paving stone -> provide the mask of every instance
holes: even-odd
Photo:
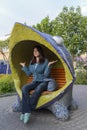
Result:
[[[25,125],[24,123],[19,120],[20,113],[13,112],[11,108],[16,99],[16,95],[10,96],[1,97],[0,100],[0,130],[87,130],[87,85],[74,85],[73,90],[73,97],[74,99],[77,103],[79,107],[77,110],[73,111],[71,111],[71,117],[69,121],[65,121],[65,122],[57,120],[55,116],[50,112],[47,110],[41,110],[35,111],[33,112],[29,123]]]

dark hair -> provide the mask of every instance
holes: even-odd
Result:
[[[42,47],[38,45],[37,45],[33,47],[33,50],[36,48],[40,54],[40,58],[39,63],[43,63],[45,60],[44,53]],[[34,55],[31,61],[31,65],[32,64],[36,63],[36,57]]]

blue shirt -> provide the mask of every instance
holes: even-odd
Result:
[[[48,61],[49,60],[45,59],[44,63],[38,63],[38,64],[35,69],[35,65],[37,64],[30,64],[27,68],[26,66],[22,67],[22,69],[26,74],[28,76],[33,75],[33,80],[36,81],[42,81],[46,78],[49,77],[50,73],[50,67],[48,65]]]

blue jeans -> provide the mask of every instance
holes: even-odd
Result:
[[[22,88],[22,111],[23,115],[25,113],[31,113],[32,110],[34,110],[37,104],[38,100],[40,96],[43,91],[47,90],[47,88],[48,82],[45,82],[41,81],[43,82],[34,81],[29,84],[24,85]],[[31,96],[29,94],[30,91],[34,89],[35,90]]]

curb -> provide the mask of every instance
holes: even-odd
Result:
[[[18,94],[16,93],[9,93],[5,94],[1,94],[0,97],[1,98],[2,97],[13,96]]]

